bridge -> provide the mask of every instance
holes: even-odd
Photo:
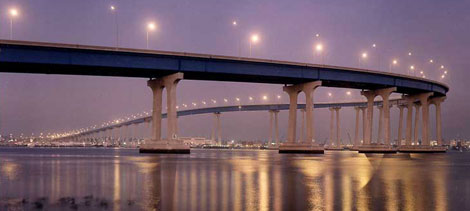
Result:
[[[176,91],[177,85],[181,79],[283,84],[283,90],[289,94],[289,114],[287,142],[279,146],[279,152],[312,153],[323,152],[323,148],[310,142],[314,139],[313,116],[313,94],[316,88],[320,86],[358,89],[367,99],[365,127],[364,143],[357,150],[364,152],[396,152],[390,141],[390,94],[394,92],[403,94],[403,99],[406,103],[402,106],[407,109],[406,128],[406,144],[402,147],[402,151],[424,152],[443,151],[440,147],[430,146],[429,133],[429,105],[436,105],[437,133],[438,146],[442,145],[440,106],[450,88],[444,84],[426,79],[398,74],[388,73],[362,69],[324,65],[246,58],[201,54],[92,46],[0,40],[0,72],[53,74],[132,77],[150,78],[147,85],[152,89],[153,97],[152,129],[153,133],[152,141],[141,147],[141,152],[174,153],[189,153],[189,148],[178,140],[177,131]],[[382,97],[382,108],[379,114],[384,116],[379,124],[384,133],[384,144],[379,146],[371,145],[374,100],[378,96]],[[296,126],[297,98],[301,91],[306,97],[305,111],[307,136],[302,143],[296,143]],[[421,117],[422,145],[417,146],[411,145],[411,125],[413,109]],[[162,93],[165,88],[167,92],[167,137],[164,141],[161,137]],[[338,120],[338,109],[335,114]]]
[[[221,143],[221,135],[220,117],[222,113],[231,112],[267,111],[270,113],[269,131],[269,143],[275,146],[280,146],[278,122],[278,112],[284,110],[289,110],[289,104],[251,104],[243,105],[238,105],[222,106],[188,109],[179,111],[177,113],[177,117],[205,114],[214,114],[214,123],[212,136],[212,140],[215,140],[216,133],[218,136],[218,143]],[[104,125],[101,127],[92,127],[91,129],[79,131],[75,133],[65,134],[55,137],[54,141],[79,141],[101,140],[106,141],[112,139],[126,140],[126,137],[120,137],[124,134],[129,134],[129,130],[120,133],[116,130],[125,130],[132,126],[137,126],[141,124],[151,124],[152,120],[152,116],[145,116],[138,118],[132,119],[125,121],[120,121],[110,125]],[[350,102],[328,103],[318,103],[314,104],[314,109],[331,108],[340,109],[344,107],[353,107],[357,110],[363,110],[367,107],[367,102],[357,101]],[[339,123],[335,124],[334,119],[331,119],[330,130],[330,142],[325,146],[331,149],[341,148],[340,137],[340,130]],[[301,135],[300,140],[303,141],[303,135],[305,132],[305,104],[298,104],[298,108],[302,113],[302,118]],[[359,146],[359,128],[356,128],[354,136],[354,146]],[[403,101],[399,99],[390,99],[390,105],[397,106],[403,105]],[[380,142],[382,132],[379,127],[377,143]],[[382,101],[375,101],[374,106],[382,106]],[[161,118],[166,118],[168,114],[164,113]],[[356,115],[356,121],[359,122],[360,116]],[[273,143],[273,131],[275,131],[275,140]],[[413,140],[413,144],[418,144],[417,140]],[[333,113],[335,109],[329,110]],[[400,133],[397,137],[401,137]],[[113,130],[116,132],[113,134]],[[136,136],[135,132],[133,135]]]

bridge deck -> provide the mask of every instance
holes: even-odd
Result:
[[[186,79],[262,83],[287,84],[293,84],[317,80],[322,80],[322,86],[364,89],[372,89],[388,87],[397,87],[397,92],[409,94],[427,92],[432,92],[436,95],[445,95],[449,88],[444,84],[430,80],[398,74],[388,73],[362,69],[281,61],[200,54],[121,48],[33,42],[0,40],[0,72],[83,75],[132,77],[153,78],[177,72],[183,72]]]

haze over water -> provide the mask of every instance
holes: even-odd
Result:
[[[346,151],[326,151],[324,155],[287,155],[267,150],[194,150],[188,155],[155,155],[139,154],[137,150],[123,149],[92,149],[0,148],[0,209],[32,209],[40,207],[46,210],[65,210],[69,209],[92,210],[112,209],[117,210],[309,210],[470,210],[470,201],[464,197],[470,195],[470,158],[469,153],[450,152],[443,154],[403,154],[369,155]]]

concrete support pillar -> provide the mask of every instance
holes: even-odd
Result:
[[[214,141],[216,140],[217,128],[217,113],[212,113],[214,114],[213,117],[214,117],[213,120],[213,125],[212,129],[211,140]]]
[[[415,107],[415,114],[414,131],[414,137],[413,141],[415,145],[418,145],[418,138],[419,128],[419,124],[420,104],[416,104],[414,105]]]
[[[419,94],[418,97],[418,98],[421,104],[422,110],[422,144],[426,146],[429,146],[430,144],[429,133],[429,97],[433,95],[432,91],[428,93]]]
[[[272,110],[270,110],[268,111],[269,115],[269,142],[267,143],[272,144],[273,142],[273,136],[272,138],[274,123],[274,111]]]
[[[390,87],[392,88],[388,88],[377,90],[376,89],[377,94],[381,96],[383,100],[382,104],[383,106],[383,116],[382,123],[383,121],[384,141],[386,146],[390,146],[390,120],[390,109],[389,96],[390,96],[392,92],[396,91],[396,87]]]
[[[437,144],[438,146],[442,146],[442,131],[441,112],[441,103],[447,98],[445,97],[435,97],[430,101],[435,105],[436,115],[436,136]]]
[[[278,116],[279,111],[277,110],[275,110],[273,111],[274,115],[274,119],[275,125],[274,123],[275,129],[275,137],[276,145],[278,146],[280,145],[279,134]]]
[[[177,133],[177,117],[176,104],[177,106],[176,99],[176,90],[177,84],[182,78],[183,80],[183,73],[174,73],[176,74],[169,75],[162,78],[163,82],[164,85],[167,91],[167,139],[170,140],[175,140],[178,138]]]
[[[359,124],[360,108],[358,107],[354,107],[354,108],[356,112],[355,128],[354,139],[354,145],[355,147],[359,146]]]
[[[330,118],[330,131],[329,142],[329,146],[334,146],[332,145],[337,142],[335,140],[334,129],[334,123],[335,111],[333,107],[330,107],[329,109],[331,113]]]
[[[375,143],[380,144],[382,143],[382,138],[383,122],[383,106],[379,106],[377,107],[379,111],[379,124],[378,129],[377,142]]]
[[[373,114],[374,99],[377,95],[374,91],[370,90],[368,91],[362,91],[361,93],[367,100],[367,113],[366,130],[365,128],[366,134],[365,133],[364,143],[366,145],[370,145],[371,143],[372,136]]]
[[[367,117],[366,115],[367,107],[361,107],[362,115],[362,122],[363,124],[362,128],[363,126],[362,139],[363,143],[365,143],[366,127],[367,120],[366,122]]]
[[[147,82],[147,85],[151,88],[153,95],[153,101],[152,122],[152,126],[151,132],[152,130],[151,140],[154,141],[160,141],[161,139],[161,122],[162,116],[161,118],[162,108],[162,97],[163,87],[164,89],[163,81],[160,79],[152,79]]]
[[[398,141],[397,145],[399,146],[402,145],[402,135],[403,127],[403,123],[404,109],[407,107],[404,105],[398,105],[399,111],[399,119],[398,130],[397,143]]]
[[[317,87],[321,86],[322,82],[320,81],[314,81],[316,82],[311,82],[303,84],[302,90],[305,94],[306,98],[306,106],[305,110],[306,114],[306,123],[307,131],[306,129],[307,134],[306,139],[303,141],[306,143],[312,143],[312,140],[313,142],[315,138],[314,119],[314,92]]]
[[[412,130],[413,126],[412,125],[413,107],[415,99],[413,96],[406,96],[403,98],[407,101],[406,108],[407,106],[407,110],[406,129],[406,136],[405,134],[406,144],[407,146],[411,146],[412,144]]]
[[[290,86],[284,86],[283,89],[289,96],[290,101],[289,110],[288,127],[288,131],[287,142],[292,144],[295,143],[296,137],[296,123],[297,103],[298,93],[300,92],[300,88],[299,85],[294,85]]]
[[[301,113],[301,123],[300,138],[299,142],[301,143],[305,143],[306,142],[304,138],[305,138],[305,109],[300,109]]]
[[[339,111],[341,108],[342,107],[337,107],[335,108],[336,114],[336,146],[340,147],[341,145],[340,128],[340,124]]]
[[[217,128],[216,126],[217,134],[217,140],[219,144],[222,144],[221,131],[220,115],[222,113],[216,113],[215,116],[216,114],[216,118],[217,122],[216,120]]]

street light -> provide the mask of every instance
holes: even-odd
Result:
[[[359,62],[359,66],[361,66],[361,59],[365,61],[366,60],[368,56],[367,52],[363,52],[362,54],[361,52],[361,55],[358,61]]]
[[[319,43],[315,45],[315,50],[318,54],[319,55],[321,56],[321,62],[323,65],[324,61],[324,54],[322,54],[323,48],[324,50],[323,44]]]
[[[117,49],[119,46],[119,41],[118,26],[117,15],[116,11],[116,7],[113,5],[111,5],[110,8],[111,12],[113,15],[115,27],[115,45]]]
[[[9,10],[10,22],[10,40],[14,39],[13,38],[13,18],[17,17],[19,14],[18,10],[16,8],[12,8]]]
[[[237,36],[238,38],[238,57],[241,57],[241,37],[239,32]],[[238,22],[234,20],[233,22],[232,20],[232,25],[236,30],[238,27]]]
[[[146,39],[146,48],[149,49],[149,31],[154,31],[156,28],[156,24],[152,22],[150,22],[147,24]]]
[[[259,40],[259,38],[258,34],[252,34],[250,38],[249,49],[249,55],[251,58],[252,54],[252,44],[256,44]]]
[[[393,59],[389,66],[389,72],[392,72],[392,67],[397,65],[398,63],[397,59]]]

